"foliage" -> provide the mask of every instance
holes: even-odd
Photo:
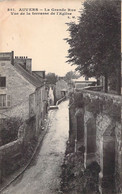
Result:
[[[70,48],[68,51],[68,56],[69,60],[67,62],[73,65],[78,65],[76,69],[86,76],[90,77],[95,76],[96,78],[102,75],[108,78],[113,74],[120,78],[121,60],[121,47],[120,43],[121,37],[121,7],[120,0],[91,0],[93,1],[86,0],[84,3],[84,8],[79,19],[78,24],[74,23],[68,23],[68,30],[70,33],[70,38],[65,39],[70,46]]]
[[[63,165],[62,165],[61,184],[61,189],[62,193],[84,193],[82,194],[94,193],[99,194],[99,190],[98,189],[99,183],[98,178],[100,170],[100,166],[98,165],[96,161],[92,162],[85,170],[83,165],[84,163],[84,157],[83,155],[84,151],[83,146],[79,147],[83,149],[82,151],[79,151],[75,153],[70,151],[70,149],[71,151],[73,146],[72,142],[69,142],[67,145],[64,161]]]
[[[22,120],[18,118],[10,118],[3,120],[1,127],[1,132],[0,130],[1,135],[2,145],[6,144],[13,141],[17,139],[18,135],[18,132],[19,128],[22,124]]]
[[[71,71],[67,72],[64,78],[68,83],[69,81],[70,83],[71,79],[76,79],[80,77],[80,73],[79,75],[76,71]]]
[[[47,83],[51,84],[55,84],[57,81],[57,75],[54,74],[56,73],[48,73],[46,76]]]

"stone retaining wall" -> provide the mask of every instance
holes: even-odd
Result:
[[[84,165],[85,167],[94,161],[97,161],[101,168],[100,177],[100,189],[102,193],[109,192],[109,189],[113,190],[116,188],[116,193],[121,193],[122,171],[121,147],[121,139],[122,135],[121,128],[121,97],[116,95],[112,95],[99,92],[97,92],[84,90],[78,93],[72,93],[70,96],[70,107],[69,111],[70,119],[70,136],[74,135],[75,143],[77,140],[77,146],[80,142],[85,147],[84,160]],[[80,139],[78,134],[83,134]],[[115,183],[115,188],[113,187]]]
[[[1,183],[5,181],[3,180],[6,179],[8,175],[12,173],[16,170],[20,168],[23,164],[24,157],[23,157],[27,151],[29,145],[31,141],[35,138],[36,132],[36,121],[35,117],[33,117],[27,120],[19,127],[18,132],[18,139],[15,141],[9,143],[0,147],[0,181]]]

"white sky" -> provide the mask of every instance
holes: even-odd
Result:
[[[76,12],[73,12],[76,17],[79,15],[79,10],[81,7],[83,0],[78,0],[74,1],[72,0],[55,0],[51,1],[45,0],[46,1],[38,0],[36,1],[32,0],[28,1],[11,0],[0,2],[0,52],[9,52],[13,50],[15,51],[15,56],[27,56],[32,58],[33,70],[46,70],[46,72],[53,72],[61,76],[62,76],[67,72],[75,68],[67,64],[65,56],[67,56],[67,51],[69,47],[67,43],[63,39],[68,37],[67,26],[65,23],[70,21],[74,19],[68,19],[68,16],[54,15],[46,15],[30,16],[26,15],[20,16],[13,16],[6,10],[9,8],[14,8],[17,12],[19,8],[35,8],[42,9],[46,8],[49,9],[53,8],[58,9],[64,8],[65,9],[69,8],[72,9],[76,9]]]

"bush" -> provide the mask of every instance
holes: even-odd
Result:
[[[18,138],[18,132],[19,128],[22,124],[22,120],[19,118],[13,117],[15,118],[8,118],[3,120],[1,127],[1,133],[0,131],[1,135],[0,133],[2,144],[2,145],[6,144],[15,140]]]

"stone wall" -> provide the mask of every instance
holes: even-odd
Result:
[[[28,151],[28,147],[29,147],[32,140],[36,138],[36,121],[35,117],[33,117],[23,122],[23,124],[19,127],[18,132],[18,139],[14,141],[0,147],[0,181],[1,183],[6,179],[8,175],[19,169],[24,164],[24,160],[26,163],[25,155],[26,155]]]
[[[121,139],[122,135],[121,128],[121,97],[116,95],[111,95],[98,92],[88,91],[84,90],[81,92],[70,95],[70,107],[69,111],[70,119],[70,133],[74,135],[75,143],[77,139],[77,148],[79,144],[84,145],[85,149],[84,158],[84,166],[86,167],[94,161],[96,161],[100,165],[101,171],[99,175],[100,179],[100,190],[102,193],[109,192],[113,192],[116,187],[116,193],[121,193],[122,168],[121,149]],[[77,138],[79,137],[78,133],[84,134],[84,138]],[[114,186],[115,183],[115,188]]]
[[[22,139],[19,139],[10,143],[0,147],[0,182],[3,182],[6,176],[10,174],[12,171],[17,170],[18,166],[22,153],[22,147],[23,143]]]

